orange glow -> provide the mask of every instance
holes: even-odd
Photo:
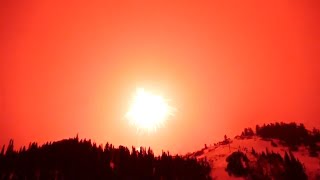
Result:
[[[0,1],[0,147],[13,137],[17,148],[22,145],[28,145],[31,140],[41,143],[73,137],[78,133],[80,138],[90,138],[98,143],[110,142],[116,145],[130,146],[136,144],[138,137],[136,130],[123,118],[128,110],[128,102],[135,87],[142,87],[171,100],[170,102],[179,112],[165,122],[165,127],[155,133],[146,133],[141,140],[143,146],[151,146],[157,153],[167,149],[174,153],[183,153],[195,151],[207,144],[220,140],[225,134],[232,137],[241,132],[243,128],[274,121],[303,122],[307,127],[320,126],[320,44],[320,0],[270,0],[266,1],[254,0],[243,1],[235,0],[206,0],[202,1],[144,0],[50,1],[15,1]],[[153,123],[141,123],[148,127],[154,127]]]

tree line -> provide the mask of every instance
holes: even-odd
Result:
[[[77,137],[50,143],[48,142],[41,146],[36,143],[30,143],[28,147],[23,147],[16,151],[14,149],[14,141],[11,139],[6,149],[3,145],[0,156],[0,179],[211,179],[210,175],[211,169],[210,165],[207,161],[178,155],[172,155],[168,152],[164,152],[159,156],[155,156],[151,149],[142,147],[138,150],[132,146],[131,151],[126,147],[122,146],[116,147],[108,143],[103,146],[91,142],[91,140],[81,140]]]
[[[313,130],[309,130],[305,128],[304,124],[297,124],[293,122],[292,123],[276,122],[277,123],[263,124],[262,126],[256,125],[255,132],[250,128],[245,128],[241,135],[244,137],[249,137],[255,135],[256,135],[265,139],[278,139],[285,145],[289,146],[291,150],[296,151],[299,145],[304,145],[308,147],[310,156],[318,156],[318,151],[320,151],[320,147],[316,144],[320,141],[320,133],[319,129],[313,128]]]

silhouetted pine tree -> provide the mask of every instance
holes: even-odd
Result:
[[[226,170],[230,176],[231,175],[236,176],[236,177],[245,176],[248,174],[248,170],[247,165],[248,167],[248,161],[249,161],[247,157],[243,152],[237,151],[235,152],[234,152],[229,156],[227,157],[226,161],[228,162]]]

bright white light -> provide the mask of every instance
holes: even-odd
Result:
[[[155,95],[151,93],[147,92],[142,88],[138,88],[135,95],[134,96],[132,103],[129,110],[126,115],[126,116],[130,123],[134,125],[140,130],[141,129],[149,131],[147,132],[155,131],[159,126],[163,125],[166,120],[167,120],[169,116],[173,115],[173,108],[168,105],[168,100],[165,100],[163,97]]]

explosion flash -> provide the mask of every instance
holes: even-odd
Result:
[[[133,98],[130,108],[125,117],[129,120],[130,124],[131,124],[135,125],[138,129],[139,130],[145,130],[149,132],[156,131],[159,127],[165,123],[169,117],[173,115],[174,110],[175,109],[168,105],[168,100],[167,100],[160,96],[147,92],[142,88],[137,88],[136,93]]]

